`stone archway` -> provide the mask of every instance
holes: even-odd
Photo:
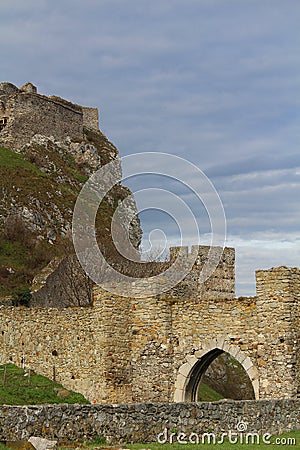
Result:
[[[213,340],[205,344],[202,349],[197,351],[192,355],[187,355],[186,360],[188,361],[179,368],[175,386],[174,401],[177,402],[188,402],[197,400],[197,390],[203,375],[211,363],[220,355],[225,352],[238,361],[244,369],[248,376],[252,384],[254,394],[257,401],[259,398],[259,394],[258,371],[246,353],[240,350],[240,348],[236,345],[229,344],[225,337],[217,340]]]

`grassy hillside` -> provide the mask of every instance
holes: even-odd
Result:
[[[60,219],[70,220],[76,192],[67,184],[61,185],[58,181],[55,174],[46,173],[24,157],[24,155],[16,153],[0,146],[0,187],[3,194],[0,201],[0,297],[11,294],[17,289],[29,287],[33,278],[57,253],[57,248],[46,239],[36,237],[43,234],[47,235],[49,224],[43,222],[42,214],[49,217],[55,228],[55,221],[54,210],[59,211],[58,215]],[[40,231],[32,225],[31,220],[40,220],[41,224]],[[29,210],[36,211],[36,219],[32,214]],[[26,219],[26,211],[28,216]]]
[[[39,375],[32,371],[28,372],[12,364],[8,364],[4,366],[0,366],[0,404],[13,405],[27,405],[42,404],[69,403],[88,404],[89,402],[80,394],[65,389],[61,384],[54,382],[43,376]]]
[[[211,402],[220,400],[224,397],[206,384],[202,382],[199,387],[198,392],[198,401]]]
[[[76,145],[86,145],[94,151],[91,157],[87,156],[85,160],[80,160],[78,154],[74,154],[75,140],[68,144],[60,144],[46,138],[40,142],[34,142],[29,144],[22,149],[21,154],[0,146],[0,233],[0,299],[14,295],[14,291],[21,289],[30,288],[33,279],[55,256],[64,257],[70,253],[70,238],[73,209],[75,202],[83,184],[91,173],[97,169],[92,160],[93,156],[97,153],[102,165],[116,157],[118,151],[101,132],[86,130],[85,141]],[[129,190],[118,184],[102,202],[99,209],[96,223],[97,233],[104,246],[111,240],[109,234],[111,218],[119,200],[126,198]]]
[[[29,173],[33,172],[37,176],[45,176],[42,171],[41,171],[35,166],[28,161],[24,159],[24,156],[18,153],[11,152],[10,150],[3,148],[5,147],[0,147],[0,165],[1,169],[5,169],[7,170],[12,169],[15,173],[19,170],[28,171]]]
[[[32,233],[24,227],[21,221],[11,220],[8,227],[0,231],[0,297],[11,294],[20,289],[29,287],[32,280],[36,273],[42,269],[54,256],[56,252],[52,245],[45,240],[36,242]]]

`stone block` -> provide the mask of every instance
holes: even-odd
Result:
[[[55,450],[57,447],[57,441],[45,439],[46,438],[37,437],[33,436],[29,438],[28,442],[31,443],[36,450]]]
[[[176,389],[174,395],[174,402],[176,403],[185,401],[184,400],[184,392],[182,390],[178,389]]]
[[[252,383],[253,388],[255,395],[255,399],[258,400],[259,398],[259,380],[257,379],[255,380],[253,380]]]
[[[258,372],[256,368],[252,365],[248,370],[247,368],[247,373],[249,377],[252,381],[254,381],[258,379]]]
[[[249,368],[253,366],[253,364],[249,357],[246,357],[244,361],[243,362],[243,366],[246,371],[248,371]]]
[[[175,384],[175,388],[181,390],[183,390],[187,382],[188,378],[181,374],[180,373],[177,377]]]
[[[196,351],[194,355],[195,355],[195,357],[199,359],[207,353],[207,350],[206,349],[202,349],[197,351]]]
[[[188,377],[190,373],[192,366],[188,363],[186,363],[182,365],[179,370],[179,373],[186,377]]]
[[[219,336],[216,341],[216,344],[217,348],[222,349],[223,349],[224,343],[225,345],[225,339],[227,339],[223,336]]]
[[[187,361],[190,365],[192,368],[198,361],[198,357],[197,359],[196,355],[187,355],[186,358]]]

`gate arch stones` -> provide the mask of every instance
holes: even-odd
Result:
[[[248,376],[251,382],[256,400],[259,400],[259,390],[258,373],[257,369],[245,352],[241,351],[239,347],[230,344],[228,336],[221,336],[217,339],[213,339],[207,342],[204,342],[201,349],[195,351],[194,354],[186,356],[186,362],[180,366],[176,380],[174,396],[174,402],[196,401],[196,395],[198,386],[202,376],[210,364],[216,357],[225,352],[238,361],[244,369]],[[195,380],[191,380],[194,369],[197,369],[197,365],[200,365],[199,370],[196,370],[195,376]]]

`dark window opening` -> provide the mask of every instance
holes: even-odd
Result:
[[[0,131],[2,131],[2,130],[7,124],[8,119],[7,117],[4,117],[0,118]]]

